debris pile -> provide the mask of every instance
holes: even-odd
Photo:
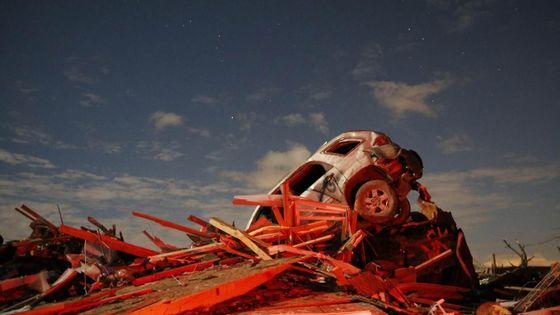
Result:
[[[88,219],[98,230],[71,227],[63,224],[57,227],[26,206],[15,209],[31,219],[32,234],[27,240],[10,242],[2,246],[3,271],[15,266],[11,272],[4,272],[1,283],[3,311],[25,308],[30,313],[77,313],[109,303],[109,309],[124,307],[123,311],[138,308],[137,312],[180,313],[205,309],[210,312],[213,307],[231,312],[236,307],[241,310],[249,305],[265,309],[275,302],[286,298],[286,291],[293,298],[324,294],[333,294],[340,297],[323,304],[356,302],[382,309],[407,312],[423,312],[442,298],[446,300],[445,308],[459,307],[446,301],[461,301],[476,283],[469,252],[461,231],[456,227],[450,214],[438,209],[432,215],[432,219],[376,229],[365,229],[359,222],[357,213],[345,205],[327,204],[287,194],[280,195],[240,196],[233,199],[234,204],[268,206],[273,208],[279,224],[273,224],[263,217],[243,231],[216,218],[206,221],[191,215],[189,220],[199,225],[199,230],[137,212],[133,215],[187,233],[194,241],[191,247],[181,249],[160,240],[157,236],[145,233],[162,251],[158,252],[125,242],[122,235],[117,236],[116,227],[107,228],[92,217]],[[115,303],[126,299],[138,299],[134,305]],[[71,300],[34,307],[42,301],[53,302],[71,298]],[[22,268],[26,261],[34,261],[36,265]],[[261,293],[245,295],[252,290]],[[257,288],[264,284],[268,289]]]
[[[437,207],[431,200],[426,188],[416,181],[421,175],[421,159],[411,151],[402,150],[381,133],[370,139],[371,132],[357,132],[337,138],[320,149],[316,160],[310,159],[304,166],[288,176],[267,195],[234,196],[233,205],[257,207],[246,229],[240,229],[217,218],[204,219],[191,215],[187,219],[199,227],[193,228],[136,211],[133,215],[185,233],[193,242],[186,248],[166,243],[154,234],[143,232],[160,250],[156,251],[126,242],[114,225],[108,228],[90,216],[87,220],[98,229],[78,228],[63,224],[56,226],[25,205],[15,210],[31,220],[32,235],[25,240],[9,242],[0,246],[0,312],[27,314],[73,314],[77,313],[144,314],[245,314],[327,313],[336,314],[435,314],[472,313],[482,301],[494,300],[495,296],[481,288],[463,232],[457,226],[451,214]],[[482,305],[478,314],[526,312],[541,306],[557,305],[560,271],[557,264],[528,295],[507,308],[497,305]],[[366,152],[363,168],[357,167],[361,157],[353,157],[353,162],[328,160],[339,165],[336,169],[318,161],[324,152],[344,157]],[[421,212],[411,212],[406,196],[412,188],[418,191]],[[360,145],[372,142],[372,150],[356,150]],[[352,203],[336,202],[345,192]],[[380,179],[382,168],[388,171],[387,180]],[[337,173],[344,169],[341,164],[348,167],[344,177]]]

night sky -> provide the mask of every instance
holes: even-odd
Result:
[[[464,232],[477,263],[487,263],[495,252],[500,262],[514,261],[515,254],[506,248],[502,240],[523,242],[536,263],[547,264],[560,258],[560,134],[558,123],[560,116],[560,1],[421,1],[0,1],[0,232],[6,240],[29,236],[28,221],[12,209],[24,203],[58,224],[57,204],[61,208],[66,225],[86,226],[88,214],[108,225],[116,223],[129,241],[149,246],[141,231],[145,228],[171,243],[185,247],[187,237],[130,215],[130,211],[141,211],[184,224],[189,213],[207,218],[215,215],[243,227],[252,209],[231,206],[231,198],[238,194],[265,193],[287,172],[303,161],[324,142],[349,129],[382,130],[403,147],[417,150],[425,162],[424,183],[440,207],[451,212]]]

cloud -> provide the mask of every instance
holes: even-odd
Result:
[[[292,113],[287,115],[278,117],[274,119],[274,123],[280,125],[284,125],[290,127],[298,125],[306,124],[306,120],[301,113]]]
[[[282,89],[271,87],[267,88],[262,88],[250,94],[246,97],[246,100],[250,102],[255,103],[266,101],[270,102],[272,99],[272,97],[279,93]]]
[[[531,154],[525,154],[521,155],[513,152],[508,152],[501,157],[509,163],[517,163],[515,164],[524,163],[535,163],[539,161],[539,158]]]
[[[329,130],[327,121],[324,113],[318,112],[308,114],[307,120],[301,113],[292,113],[282,116],[277,117],[272,121],[278,125],[283,125],[289,127],[306,124],[307,123],[319,132],[323,134],[327,134]]]
[[[257,122],[258,116],[255,112],[241,112],[243,113],[238,113],[234,114],[231,118],[237,122],[241,130],[250,130],[255,124]]]
[[[218,151],[212,151],[214,152],[210,152],[205,155],[205,158],[214,161],[220,161],[224,160],[224,155],[222,152]]]
[[[10,175],[0,173],[0,209],[13,208],[22,204],[27,204],[52,221],[58,223],[56,205],[60,204],[64,217],[65,223],[76,226],[87,225],[86,217],[90,215],[96,217],[105,224],[117,223],[118,228],[125,230],[125,239],[147,246],[148,241],[141,236],[141,229],[148,229],[166,238],[173,234],[168,229],[160,230],[157,225],[131,216],[130,212],[134,210],[148,213],[177,222],[185,222],[185,215],[192,214],[205,218],[218,214],[229,220],[235,219],[239,223],[248,218],[251,209],[240,209],[231,205],[231,199],[233,195],[247,192],[236,185],[219,181],[207,184],[194,180],[184,180],[136,176],[125,174],[110,176],[104,176],[79,170],[69,170],[57,171],[53,169],[42,175],[27,172]],[[25,227],[29,224],[16,212],[0,211],[0,229],[5,239],[18,239],[28,236],[31,231]],[[186,238],[181,234],[170,237],[175,241],[186,245]]]
[[[408,113],[419,113],[431,117],[435,117],[436,113],[432,106],[428,104],[426,100],[431,96],[440,93],[452,84],[452,80],[448,79],[442,79],[426,83],[414,85],[410,85],[402,82],[384,81],[375,81],[366,83],[373,88],[373,93],[380,105],[390,110],[392,115],[396,118],[402,118]]]
[[[382,72],[382,67],[380,61],[381,57],[383,56],[383,52],[380,45],[376,43],[374,43],[365,47],[358,62],[351,72],[352,76],[357,80],[370,79],[378,75]]]
[[[136,146],[142,154],[146,155],[146,158],[150,159],[163,161],[168,162],[175,160],[185,155],[180,151],[181,145],[176,141],[167,142],[153,141],[148,142],[144,141],[136,143]]]
[[[161,130],[170,127],[179,126],[183,124],[183,119],[181,116],[171,112],[166,112],[158,111],[151,114],[149,120],[154,126],[156,130]]]
[[[55,166],[48,160],[28,155],[13,153],[3,149],[0,149],[0,162],[6,163],[12,165],[20,165],[22,164],[28,167],[35,168],[55,168]]]
[[[213,106],[218,104],[220,102],[219,101],[216,97],[202,94],[201,95],[197,95],[192,98],[191,97],[191,102],[195,104],[202,105],[206,105]]]
[[[23,125],[15,126],[11,125],[8,127],[13,134],[11,141],[15,143],[26,144],[38,144],[52,148],[59,149],[72,149],[76,148],[74,145],[68,144],[43,131],[39,129]]]
[[[74,83],[81,84],[90,85],[96,82],[95,81],[91,76],[90,76],[85,73],[82,67],[77,65],[73,65],[66,69],[64,72],[65,75],[68,80]]]
[[[123,148],[123,145],[116,142],[112,142],[104,141],[93,139],[94,140],[89,140],[87,145],[89,149],[98,152],[102,152],[106,154],[116,154],[122,152]]]
[[[153,158],[157,160],[166,161],[166,162],[175,160],[176,159],[184,155],[184,154],[175,150],[171,148],[162,148]]]
[[[445,19],[443,20],[443,24],[448,33],[454,33],[463,32],[469,29],[477,22],[490,16],[489,7],[495,1],[489,0],[431,0],[427,0],[428,4],[445,13]],[[450,15],[452,18],[448,19]]]
[[[228,171],[222,173],[225,177],[235,181],[244,183],[247,187],[260,190],[270,190],[284,176],[307,159],[312,154],[303,144],[291,144],[287,151],[269,151],[260,159],[256,163],[256,169],[250,172]]]
[[[26,95],[30,95],[40,91],[40,89],[32,87],[31,87],[25,82],[21,80],[18,80],[14,82],[15,88],[22,94]]]
[[[440,151],[446,154],[462,152],[471,151],[474,146],[473,140],[465,133],[456,133],[446,138],[438,137],[438,141],[436,145]]]
[[[331,97],[332,93],[332,91],[328,90],[319,90],[321,91],[316,91],[312,93],[308,96],[308,99],[312,101],[322,101],[327,99]]]
[[[510,167],[498,168],[480,168],[469,171],[466,175],[470,178],[487,178],[498,184],[505,185],[536,183],[540,183],[552,180],[560,177],[560,163],[551,163],[537,166],[522,166],[518,165]]]
[[[332,97],[334,91],[330,85],[323,82],[314,81],[310,83],[299,88],[297,91],[304,99],[301,104],[306,107],[311,108],[317,105],[317,103],[322,102]]]
[[[522,201],[515,198],[515,194],[512,194],[512,189],[519,185],[542,184],[557,180],[560,176],[560,162],[533,166],[488,167],[478,168],[462,171],[453,171],[427,174],[422,181],[428,188],[436,203],[446,210],[451,210],[462,226],[473,228],[479,223],[493,220],[493,215],[496,211],[518,207],[522,205]]]
[[[204,128],[196,128],[192,127],[188,129],[189,132],[203,137],[210,137],[211,135],[210,131],[208,129]]]
[[[326,120],[324,113],[318,112],[314,113],[310,113],[309,116],[309,121],[312,126],[318,131],[323,134],[327,134],[329,130],[327,121]]]
[[[520,257],[514,254],[503,254],[501,255],[496,255],[496,266],[501,267],[509,267],[513,265],[517,266],[520,265],[521,261]],[[534,266],[550,266],[553,264],[558,262],[558,260],[551,259],[540,253],[537,253],[533,255],[528,254],[529,257],[534,257],[529,261],[529,265]],[[492,260],[490,259],[483,263],[484,266],[490,268],[492,265]]]
[[[80,105],[84,107],[90,107],[104,103],[104,99],[99,95],[94,93],[85,92],[83,93],[82,94],[82,98],[80,101]]]
[[[109,69],[106,63],[102,58],[94,57],[85,59],[77,57],[71,57],[67,59],[67,64],[63,72],[67,79],[77,87],[83,88],[95,84],[101,77],[110,73]]]

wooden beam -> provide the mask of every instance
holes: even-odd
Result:
[[[295,216],[294,206],[292,201],[290,198],[291,195],[290,190],[289,184],[287,181],[282,184],[281,188],[282,192],[282,203],[284,214],[283,216],[285,221],[286,225],[291,227],[294,226],[294,222],[298,222],[297,218],[293,217]]]
[[[425,269],[452,255],[453,251],[449,249],[437,255],[418,265],[414,267],[417,272]]]
[[[184,232],[188,234],[194,235],[205,238],[211,238],[216,237],[215,233],[206,233],[181,225],[149,215],[137,212],[131,212],[134,216],[150,220],[159,224],[163,226],[178,230]]]
[[[101,235],[68,226],[62,224],[59,229],[61,233],[63,233],[72,236],[89,241],[95,242],[99,242],[105,245],[109,248],[126,253],[139,257],[145,257],[154,255],[158,254],[158,252],[142,247],[124,242],[112,237],[105,235]]]
[[[217,218],[212,217],[209,222],[209,223],[215,227],[232,236],[238,239],[243,243],[250,249],[259,257],[264,260],[271,260],[272,258],[263,251],[260,247],[256,245],[251,236],[228,224],[224,222]]]
[[[136,315],[167,314],[180,314],[185,312],[203,307],[208,307],[244,294],[260,285],[269,281],[277,275],[289,268],[294,263],[302,260],[302,258],[282,259],[267,262],[262,262],[251,268],[252,271],[248,274],[237,270],[230,270],[235,274],[233,278],[229,277],[225,278],[227,282],[217,283],[213,284],[206,288],[190,294],[182,296],[175,296],[171,299],[163,300],[144,308],[131,313]],[[213,220],[210,220],[211,225]]]
[[[216,258],[211,260],[206,261],[192,264],[172,269],[163,271],[150,275],[134,279],[132,283],[133,285],[137,286],[141,285],[161,279],[178,275],[183,273],[206,269],[214,265],[215,262],[220,259]]]

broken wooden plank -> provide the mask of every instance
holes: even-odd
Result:
[[[211,260],[210,260],[180,267],[168,270],[163,271],[135,279],[132,283],[133,285],[137,286],[141,285],[161,279],[178,275],[183,273],[206,269],[214,265],[215,262],[220,259],[216,258]]]
[[[334,234],[330,234],[314,239],[310,240],[293,245],[294,248],[300,248],[311,245],[329,240],[333,238],[334,236]]]
[[[257,205],[273,207],[272,206],[282,207],[282,195],[242,195],[240,196],[234,196],[232,203],[235,205],[242,205],[259,206]]]
[[[154,263],[168,259],[193,255],[201,253],[205,253],[214,251],[221,250],[223,245],[222,243],[214,243],[206,245],[186,249],[180,249],[175,251],[164,253],[157,253],[148,257],[149,262]]]
[[[182,296],[176,296],[171,299],[164,300],[144,308],[131,313],[137,315],[160,314],[178,314],[199,308],[211,306],[246,293],[258,286],[272,279],[278,274],[289,268],[292,264],[302,260],[302,257],[297,258],[273,260],[259,263],[255,266],[248,268],[246,272],[241,272],[236,269],[232,269],[228,275],[226,282],[221,282],[207,283],[207,287],[201,290]]]
[[[172,251],[177,249],[177,247],[173,245],[163,242],[161,239],[154,235],[152,235],[148,232],[144,230],[143,233],[143,234],[151,240],[160,250],[165,251]]]
[[[52,223],[27,206],[23,204],[19,207],[26,212],[29,216],[33,218],[33,221],[38,221],[47,225],[52,231],[56,233],[57,229],[57,227]],[[21,210],[15,209],[20,213],[24,214]]]
[[[69,302],[63,302],[37,307],[28,311],[17,313],[23,315],[40,315],[61,314],[66,310],[71,309],[77,306],[86,304],[94,301],[98,301],[103,298],[109,296],[115,296],[117,289],[111,289],[102,292]]]
[[[194,215],[189,215],[187,218],[187,220],[197,224],[201,226],[201,232],[206,232],[209,226],[209,223],[202,219]]]
[[[279,253],[286,252],[298,255],[312,257],[320,259],[325,261],[331,265],[335,267],[339,267],[346,273],[352,275],[360,272],[362,270],[348,263],[338,260],[326,255],[317,252],[299,249],[289,245],[273,245],[268,248],[269,254],[274,255]]]
[[[253,238],[249,234],[245,233],[234,227],[224,222],[217,218],[212,217],[209,222],[209,223],[215,227],[232,236],[238,239],[248,247],[259,257],[264,260],[271,260],[272,258],[263,251],[260,247],[256,245]]]
[[[291,227],[294,226],[294,223],[299,221],[294,210],[294,205],[290,197],[291,194],[290,191],[289,183],[290,182],[286,181],[282,184],[281,188],[282,194],[282,204],[284,213],[283,217],[286,225]]]
[[[101,242],[108,247],[112,249],[140,257],[145,257],[154,255],[158,254],[158,252],[145,248],[135,245],[127,243],[106,235],[101,235],[64,225],[60,225],[60,232],[69,235],[82,239],[89,241],[96,242]]]
[[[149,215],[137,212],[131,212],[134,216],[146,219],[157,223],[163,226],[167,227],[184,232],[185,233],[205,238],[213,238],[217,236],[215,233],[207,233],[201,232],[195,229],[191,228],[165,220]]]
[[[153,292],[153,288],[147,288],[127,293],[109,297],[101,300],[95,301],[88,303],[80,304],[82,303],[76,303],[70,307],[65,308],[60,314],[76,314],[95,307],[112,302],[118,300],[122,300],[141,295],[144,295]]]
[[[419,272],[427,268],[452,255],[453,253],[454,252],[450,249],[447,250],[437,255],[418,265],[414,267],[417,272]]]

